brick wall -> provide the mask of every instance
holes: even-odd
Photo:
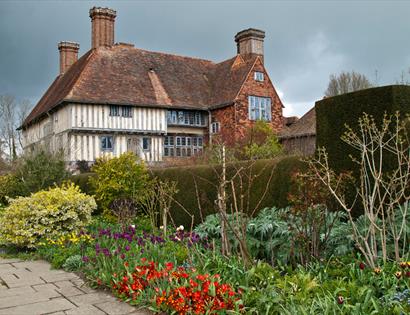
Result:
[[[257,59],[253,69],[252,69],[243,85],[241,90],[235,100],[235,104],[233,105],[218,109],[212,110],[212,118],[220,123],[220,136],[226,144],[231,145],[244,137],[248,128],[252,126],[254,122],[249,120],[248,107],[248,96],[251,95],[263,97],[270,97],[272,102],[271,111],[272,119],[270,123],[274,132],[279,132],[282,128],[283,124],[282,103],[273,86],[260,59]],[[254,71],[263,72],[264,74],[264,82],[254,81]]]

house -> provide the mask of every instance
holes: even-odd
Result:
[[[89,12],[91,20],[91,49],[78,59],[79,44],[65,41],[58,44],[60,59],[60,73],[22,124],[24,148],[27,152],[40,144],[55,152],[63,148],[66,160],[71,166],[82,159],[91,163],[97,158],[103,155],[117,156],[126,151],[134,152],[147,162],[171,161],[200,154],[206,144],[217,138],[230,145],[243,138],[248,128],[258,119],[266,120],[277,133],[282,129],[283,122],[281,101],[264,66],[264,42],[265,32],[257,29],[247,29],[236,34],[237,54],[230,59],[217,63],[207,60],[144,50],[127,43],[115,43],[114,34],[116,11],[108,8],[93,7]]]
[[[278,136],[279,140],[282,145],[285,152],[291,154],[296,154],[308,156],[314,154],[316,147],[316,117],[315,106],[299,119],[295,117],[288,117],[284,118],[284,126]]]

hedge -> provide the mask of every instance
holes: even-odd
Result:
[[[316,134],[317,132],[316,145],[317,148],[325,147],[329,155],[329,163],[336,171],[351,170],[355,170],[356,166],[351,160],[349,155],[357,156],[357,151],[342,141],[341,137],[346,130],[346,124],[350,126],[353,130],[358,130],[358,119],[365,113],[373,116],[377,124],[381,124],[385,113],[392,116],[398,110],[401,114],[402,118],[410,112],[410,86],[395,85],[378,87],[345,94],[321,100],[315,103],[316,115]],[[388,161],[385,165],[391,165]]]
[[[220,172],[220,168],[203,165],[196,166],[162,168],[152,169],[152,175],[164,180],[167,179],[177,182],[178,192],[175,197],[176,202],[172,204],[171,215],[175,224],[189,227],[192,221],[191,214],[194,217],[194,225],[199,223],[209,214],[216,212],[215,201],[217,198],[217,191],[215,186],[217,183],[217,177],[216,172]],[[252,193],[250,197],[250,208],[252,209],[256,206],[264,192],[267,184],[269,183],[266,195],[258,209],[275,206],[280,207],[287,207],[287,198],[289,191],[291,174],[306,167],[304,162],[295,156],[276,158],[275,160],[261,160],[256,162],[254,166],[254,174],[262,173],[256,179],[252,187]],[[94,176],[93,172],[73,176],[72,179],[83,191],[89,194],[94,193],[88,182],[89,176]],[[227,171],[229,175],[233,172],[234,168],[231,164]],[[191,215],[189,215],[182,209],[185,208]],[[197,195],[199,198],[201,207],[199,207]],[[270,183],[268,181],[272,173]]]

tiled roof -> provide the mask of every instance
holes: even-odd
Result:
[[[314,107],[307,112],[307,113],[294,123],[288,127],[284,127],[279,136],[279,138],[290,138],[301,137],[305,136],[316,135],[316,113]]]
[[[220,63],[216,63],[206,60],[148,51],[135,48],[129,45],[118,44],[110,47],[101,47],[89,51],[76,62],[65,74],[58,76],[23,123],[24,127],[65,101],[101,104],[121,104],[128,105],[194,109],[200,109],[204,110],[231,102],[233,102],[257,57],[251,57],[238,64],[235,63],[237,56]]]

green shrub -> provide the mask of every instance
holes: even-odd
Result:
[[[15,175],[18,179],[21,186],[21,194],[18,195],[26,196],[30,194],[53,186],[54,185],[62,183],[69,176],[63,156],[62,152],[54,154],[44,149],[40,149],[33,153],[27,154],[21,157],[17,164]]]
[[[23,189],[21,180],[20,180],[13,174],[8,174],[0,176],[0,204],[3,205],[7,205],[8,203],[8,198],[13,198],[17,196],[25,194],[24,190]]]
[[[149,178],[147,170],[144,164],[135,154],[129,152],[121,155],[122,156],[110,158],[106,157],[99,158],[93,166],[91,170],[97,174],[93,177],[89,177],[90,183],[94,190],[96,200],[100,209],[107,212],[113,201],[122,198],[133,198],[144,191],[145,186]]]
[[[69,176],[69,180],[75,184],[80,188],[83,193],[90,195],[94,195],[95,193],[94,188],[92,184],[90,179],[91,177],[95,177],[96,175],[95,173],[87,172],[89,173],[85,173],[74,175],[70,177]]]
[[[80,269],[83,264],[82,256],[77,254],[69,257],[66,260],[62,266],[66,271],[76,271]]]
[[[0,243],[11,244],[20,247],[35,247],[39,244],[40,240],[46,237],[52,239],[68,233],[75,232],[87,224],[91,217],[92,211],[96,209],[96,204],[93,197],[81,193],[78,187],[73,184],[68,184],[63,186],[41,191],[33,194],[29,197],[20,197],[10,200],[10,204],[5,210],[0,220]]]

